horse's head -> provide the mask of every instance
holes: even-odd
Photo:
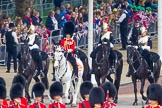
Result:
[[[29,60],[28,55],[30,53],[29,50],[30,52],[28,44],[24,43],[25,44],[21,44],[21,59],[26,61],[28,58]]]
[[[62,51],[61,47],[57,47],[55,50],[54,57],[54,67],[58,67],[60,63],[61,59],[62,60],[64,56],[63,49]]]
[[[137,46],[128,46],[127,49],[127,61],[128,63],[132,63],[135,55],[136,57],[137,55],[138,50],[137,52]]]

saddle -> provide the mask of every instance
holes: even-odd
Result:
[[[82,71],[84,68],[83,64],[82,66],[82,61],[78,59],[76,59],[76,61],[78,68],[78,72]],[[69,65],[71,70],[73,70],[73,68],[72,64],[68,61],[67,61]]]

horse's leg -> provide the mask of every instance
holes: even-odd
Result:
[[[70,86],[71,82],[71,80],[67,80],[69,81],[65,82],[65,103],[68,104],[70,103],[70,100],[68,99]]]
[[[100,76],[99,76],[95,74],[95,78],[98,86],[100,86]]]
[[[27,82],[25,88],[25,96],[28,100],[29,104],[31,102],[29,92],[29,86],[31,82],[32,78],[32,75],[31,75],[27,78]]]
[[[49,67],[49,59],[47,59],[45,65],[43,65],[44,69],[44,71],[43,71],[45,75],[45,77],[43,78],[41,78],[41,80],[45,85],[46,89],[50,88],[49,87],[49,84],[47,76]]]
[[[120,85],[121,77],[123,66],[123,60],[121,59],[119,63],[116,65],[118,65],[116,71],[116,75],[114,76],[116,76],[114,84],[116,88],[117,92],[117,94],[114,100],[115,103],[119,102],[118,101],[118,93]]]
[[[146,95],[145,97],[143,93],[145,92],[144,91],[145,79],[143,79],[145,78],[141,79],[141,85],[140,94],[142,95],[142,99],[146,101],[147,99]]]
[[[81,74],[77,76],[79,76],[77,84],[75,88],[75,91],[74,92],[72,105],[76,105],[78,93],[79,93],[80,87],[82,80],[83,71],[78,73]]]
[[[132,80],[134,88],[135,100],[133,103],[133,105],[138,105],[137,100],[138,102],[137,95],[137,88],[136,79],[133,75],[132,78]]]
[[[113,80],[109,74],[107,77],[107,78],[109,81],[113,83]]]

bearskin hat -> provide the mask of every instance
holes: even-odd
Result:
[[[0,85],[6,86],[6,82],[5,82],[4,78],[0,77]]]
[[[89,91],[93,88],[93,84],[91,82],[87,81],[86,81],[82,83],[80,87],[80,93],[82,98],[85,99],[84,95],[89,94]]]
[[[21,84],[24,89],[26,85],[26,80],[24,76],[20,75],[15,75],[17,76],[14,76],[12,83],[12,84],[19,83]]]
[[[64,36],[66,36],[66,34],[70,34],[71,38],[73,35],[73,33],[75,28],[73,23],[72,22],[68,22],[64,24],[63,32],[64,30]]]
[[[89,102],[92,108],[93,107],[94,107],[95,104],[103,104],[105,100],[105,95],[104,91],[100,88],[99,87],[95,87],[90,90]]]
[[[103,89],[106,95],[107,92],[109,92],[109,97],[115,98],[114,97],[116,96],[117,92],[116,88],[114,84],[110,82],[106,82],[104,83],[99,87],[103,88]]]
[[[154,84],[149,85],[149,87],[147,89],[147,96],[149,100],[155,100],[159,102],[159,104],[162,104],[162,88],[160,84],[152,83]]]
[[[34,84],[32,88],[32,97],[34,93],[35,97],[42,97],[45,90],[45,87],[43,83],[39,82],[38,82]]]
[[[49,92],[50,92],[50,97],[53,99],[54,96],[62,96],[63,94],[63,87],[61,83],[57,81],[55,82],[51,85]]]
[[[6,87],[4,85],[0,85],[0,99],[5,99],[6,97]]]
[[[21,98],[23,95],[23,87],[20,83],[16,83],[12,85],[10,91],[10,98],[12,99],[17,98]]]

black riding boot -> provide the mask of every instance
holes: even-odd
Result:
[[[116,56],[113,50],[111,48],[109,57],[110,59],[110,63],[111,65],[110,64],[111,68],[111,73],[116,73],[115,64]]]
[[[128,71],[126,75],[126,77],[130,77],[131,76],[130,67],[129,65]]]
[[[41,78],[44,78],[45,76],[42,70],[43,70],[42,63],[42,61],[41,52],[37,52],[39,53],[38,56],[39,54],[39,59],[37,60],[37,64],[38,70],[37,68],[33,76],[34,77],[38,77],[36,76],[41,75]]]

